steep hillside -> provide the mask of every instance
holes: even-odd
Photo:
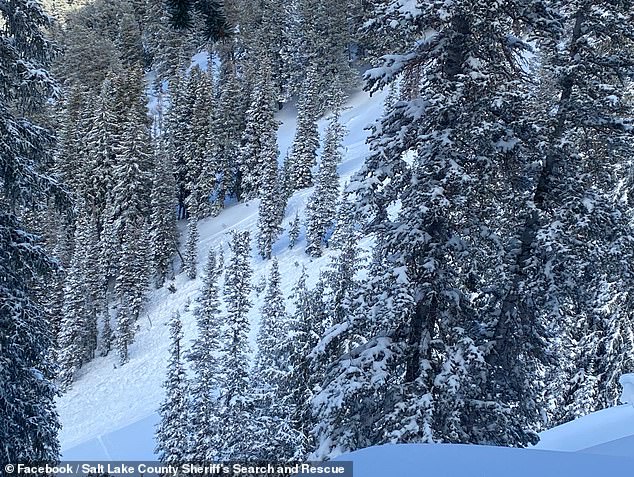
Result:
[[[166,324],[172,312],[181,311],[186,339],[191,341],[197,330],[189,306],[197,297],[200,280],[189,280],[183,273],[174,280],[175,293],[169,293],[167,286],[149,293],[147,308],[139,324],[140,328],[130,349],[130,362],[119,368],[115,355],[97,359],[85,366],[71,389],[57,401],[63,427],[59,436],[66,457],[85,458],[151,458],[153,427],[157,419],[155,413],[163,397],[162,387],[168,356],[168,330]],[[367,153],[366,139],[368,132],[365,128],[381,115],[385,93],[370,96],[362,92],[352,94],[341,120],[348,132],[344,141],[344,160],[339,168],[342,185],[358,169]],[[221,247],[227,252],[227,233],[233,230],[251,230],[253,238],[257,230],[258,200],[227,207],[219,216],[199,222],[200,240],[198,254],[199,269],[201,273],[209,249]],[[273,254],[279,261],[283,289],[287,297],[305,266],[311,280],[315,279],[329,261],[328,252],[318,259],[310,259],[303,252],[305,244],[302,233],[298,245],[290,251],[288,247],[288,236],[285,232],[274,245]],[[291,145],[295,129],[296,111],[291,107],[283,109],[278,118],[282,123],[278,135],[278,146],[283,156]],[[308,189],[297,193],[289,200],[283,225],[286,229],[298,210],[302,215],[312,189]],[[254,249],[252,254],[254,270],[253,283],[258,284],[269,272],[269,263],[260,259]],[[255,338],[259,319],[258,312],[262,296],[254,294],[251,314],[251,336]],[[319,124],[322,134],[327,123],[323,119]]]

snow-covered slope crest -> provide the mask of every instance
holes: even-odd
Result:
[[[593,477],[630,475],[634,465],[634,459],[590,454],[468,445],[399,444],[373,447],[340,456],[337,460],[345,461],[352,460],[354,475],[361,477],[407,476],[460,477],[470,476],[485,477]]]
[[[147,311],[142,314],[135,342],[130,347],[130,362],[120,368],[113,353],[105,358],[97,358],[82,369],[73,387],[58,400],[58,408],[63,426],[59,436],[65,458],[86,459],[99,459],[152,458],[154,425],[157,421],[156,412],[163,398],[162,384],[168,359],[168,330],[166,325],[172,313],[178,310],[181,314],[185,339],[191,341],[196,333],[195,321],[191,312],[201,284],[200,279],[190,281],[183,273],[174,280],[176,292],[171,294],[166,287],[150,292]],[[342,184],[360,167],[367,155],[367,127],[382,115],[384,94],[376,94],[372,97],[361,91],[351,96],[341,119],[348,132],[344,140],[344,159],[339,168]],[[249,230],[254,238],[257,232],[258,200],[231,206],[216,217],[199,222],[200,239],[198,252],[199,278],[209,249],[223,247],[227,255],[228,232],[235,230]],[[302,235],[294,250],[288,250],[288,237],[285,232],[273,247],[273,254],[278,259],[284,293],[288,297],[305,265],[309,276],[309,284],[317,279],[320,270],[328,264],[329,254],[311,261],[304,253],[305,242]],[[278,145],[283,158],[291,145],[296,125],[296,111],[286,107],[277,118],[282,122],[278,132]],[[298,210],[302,218],[311,189],[297,192],[290,200],[283,225],[286,229]],[[253,249],[253,283],[258,284],[269,273],[270,263],[261,260]],[[263,295],[254,293],[252,299],[254,305],[251,311],[252,339],[256,334],[259,320],[258,313]],[[327,122],[324,118],[319,124],[322,135]]]
[[[595,452],[613,455],[622,455],[634,458],[634,407],[630,404],[626,404],[609,408],[595,412],[543,432],[540,435],[540,442],[534,447],[538,449],[570,451]],[[623,446],[628,441],[629,446]]]

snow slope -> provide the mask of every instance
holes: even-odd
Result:
[[[154,456],[153,434],[158,418],[156,411],[163,398],[162,384],[168,357],[168,330],[166,325],[173,311],[180,310],[186,340],[192,340],[196,333],[195,322],[188,306],[197,298],[200,280],[188,280],[182,273],[173,281],[178,292],[171,294],[166,287],[150,292],[147,309],[141,320],[135,343],[130,348],[130,362],[119,368],[114,353],[105,358],[98,358],[84,367],[72,389],[58,399],[58,407],[63,427],[60,436],[64,458],[74,460],[151,460]],[[506,449],[481,446],[425,445],[382,446],[361,450],[340,458],[354,460],[356,476],[368,477],[390,475],[487,476],[589,476],[626,474],[634,467],[634,406],[624,405],[597,412],[542,433],[540,443],[533,449]],[[378,94],[371,98],[360,91],[351,97],[342,119],[348,130],[344,143],[346,151],[340,169],[343,184],[359,168],[367,153],[365,128],[382,113],[384,94]],[[227,252],[228,232],[232,230],[249,230],[256,236],[258,201],[231,206],[218,216],[200,222],[199,269],[201,273],[209,249],[221,247]],[[288,238],[285,233],[274,246],[274,254],[279,260],[283,291],[288,296],[305,265],[312,284],[329,259],[329,255],[311,260],[303,253],[304,245],[302,239],[294,250],[288,250]],[[279,114],[278,144],[282,159],[290,148],[295,130],[296,111],[290,106]],[[289,202],[284,223],[285,228],[298,210],[302,215],[311,190],[295,193]],[[253,250],[254,284],[258,284],[269,272],[269,263],[261,260]],[[254,294],[251,314],[252,338],[256,335],[261,297]],[[323,133],[327,121],[321,120],[319,129]]]
[[[195,322],[189,306],[197,298],[201,278],[189,281],[184,274],[179,274],[174,281],[177,292],[172,294],[164,287],[150,293],[146,312],[142,314],[135,342],[130,347],[130,362],[119,368],[115,352],[104,358],[97,358],[82,369],[73,387],[58,400],[58,408],[62,424],[60,439],[65,458],[103,458],[116,459],[152,457],[154,425],[157,421],[156,411],[163,398],[162,385],[168,358],[168,322],[172,313],[177,310],[181,312],[185,339],[191,342],[196,332]],[[382,114],[384,94],[380,93],[370,97],[365,92],[357,92],[351,96],[341,119],[348,131],[344,144],[344,160],[340,167],[342,184],[359,168],[367,154],[366,140],[368,131],[364,129]],[[229,207],[217,217],[199,222],[200,241],[198,258],[200,277],[209,249],[223,247],[228,259],[228,233],[232,230],[250,230],[254,239],[257,232],[258,200]],[[285,233],[275,244],[273,251],[279,262],[283,290],[288,298],[305,264],[311,285],[320,272],[328,263],[329,254],[310,261],[303,251],[305,244],[302,239],[293,250],[288,250],[288,237]],[[296,125],[296,111],[291,106],[279,113],[281,124],[278,135],[278,144],[282,158],[291,146]],[[296,192],[289,202],[284,223],[286,229],[298,209],[302,217],[311,189]],[[253,284],[258,284],[269,271],[269,263],[261,260],[254,249],[252,253],[254,272]],[[254,306],[250,313],[253,343],[257,332],[259,300],[263,297],[253,294]],[[319,124],[322,135],[328,122],[324,119]]]
[[[595,412],[541,433],[541,440],[534,448],[548,450],[577,451],[587,453],[598,453],[602,454],[628,456],[634,458],[634,408],[630,403]]]
[[[411,476],[460,477],[592,477],[629,475],[634,467],[634,459],[630,458],[576,453],[546,451],[542,450],[460,445],[424,445],[402,444],[379,446],[365,449],[342,456],[336,460],[352,460],[354,476],[359,477]]]

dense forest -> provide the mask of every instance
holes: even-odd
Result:
[[[58,460],[56,396],[72,387],[79,369],[99,355],[116,354],[119,366],[126,366],[149,289],[167,287],[178,273],[197,278],[198,222],[243,201],[258,199],[258,233],[233,232],[228,257],[217,247],[207,257],[200,297],[194,304],[199,336],[190,349],[184,345],[178,309],[170,324],[171,353],[156,439],[159,458],[165,462],[228,460],[279,461],[331,459],[343,452],[385,443],[469,443],[524,447],[539,440],[536,432],[617,403],[619,376],[634,369],[634,184],[634,2],[627,0],[257,0],[114,0],[70,1],[0,0],[0,462]],[[287,232],[294,248],[302,227],[307,257],[336,252],[314,287],[302,277],[289,298],[282,293],[274,248],[289,197],[312,186],[306,217],[296,217]],[[338,172],[345,129],[340,120],[349,93],[388,90],[383,117],[372,126],[366,163],[342,189]],[[297,129],[290,151],[278,151],[278,111],[297,106]],[[254,306],[251,291],[260,285],[263,295],[256,350],[250,349],[247,311]],[[263,285],[252,283],[252,260],[270,260],[270,275]],[[371,256],[360,252],[360,238],[372,237]],[[316,121],[329,121],[322,139]]]

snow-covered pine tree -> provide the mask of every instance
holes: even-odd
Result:
[[[115,44],[116,33],[105,32],[105,23],[110,28],[118,23],[116,19],[111,17],[105,22],[103,12],[99,12],[104,6],[116,2],[95,2],[86,7],[78,9],[68,14],[55,39],[64,50],[63,59],[55,62],[55,73],[70,87],[84,89],[92,95],[97,94],[107,76],[113,73],[120,73],[123,66],[119,57],[120,53]]]
[[[323,290],[323,281],[318,282],[314,290],[309,290],[306,283],[307,276],[304,268],[292,294],[295,310],[287,318],[288,322],[284,336],[276,347],[275,354],[285,360],[288,372],[279,383],[278,392],[283,398],[281,402],[288,419],[284,421],[283,436],[292,442],[293,448],[292,459],[304,460],[314,448],[314,441],[311,431],[316,424],[311,406],[311,400],[316,388],[322,380],[321,371],[313,368],[310,354],[315,346],[322,331],[320,324],[324,321],[322,300]]]
[[[270,259],[272,250],[272,246],[281,231],[281,224],[285,207],[284,197],[280,189],[277,161],[279,153],[276,142],[276,138],[275,134],[271,134],[262,139],[260,157],[263,176],[261,186],[258,223],[258,246],[260,254],[263,259]]]
[[[543,103],[538,111],[556,111],[555,115],[535,114],[542,122],[542,160],[532,193],[533,212],[526,216],[516,262],[522,266],[516,278],[517,284],[503,303],[508,309],[518,295],[525,296],[526,282],[534,281],[536,267],[544,284],[535,290],[535,295],[544,297],[539,303],[543,315],[559,338],[550,351],[560,359],[553,369],[551,396],[555,406],[550,417],[556,424],[616,403],[619,391],[618,377],[632,368],[634,357],[632,350],[634,323],[629,317],[632,304],[629,288],[623,284],[631,278],[631,201],[629,192],[632,182],[633,107],[630,94],[621,79],[632,72],[634,46],[629,25],[634,19],[634,13],[629,2],[605,2],[596,5],[581,1],[572,3],[561,10],[565,27],[557,48],[545,51],[543,65]]]
[[[275,372],[283,363],[283,359],[275,354],[274,350],[283,336],[283,330],[285,326],[286,318],[286,312],[284,299],[280,285],[281,280],[278,261],[274,259],[271,264],[271,269],[269,277],[267,290],[260,313],[262,317],[260,328],[257,341],[258,347],[258,353],[256,361],[256,372],[260,375],[267,378],[264,381],[270,382]]]
[[[87,95],[83,87],[75,86],[70,86],[67,91],[64,100],[55,116],[58,123],[58,139],[55,153],[53,170],[64,184],[77,194],[85,194],[85,185],[87,181],[84,176],[85,146],[85,138],[87,134],[88,125],[86,107]]]
[[[360,233],[351,226],[340,228],[337,245],[338,253],[331,261],[323,276],[330,291],[330,296],[327,302],[328,314],[331,327],[342,326],[348,326],[349,318],[355,314],[354,309],[359,287],[355,275],[362,268],[363,262],[358,247]],[[335,338],[328,330],[325,335],[333,339]],[[335,353],[327,353],[330,356],[339,354]],[[326,342],[320,344],[328,346]]]
[[[225,262],[224,257],[224,251],[222,246],[218,246],[217,263],[217,269],[219,276],[220,274],[221,276],[224,271],[224,266]]]
[[[152,262],[156,278],[156,284],[160,287],[170,271],[173,257],[177,250],[178,236],[176,226],[176,189],[170,160],[166,153],[165,142],[162,138],[156,138],[155,143],[155,154],[152,190],[151,194],[150,239]]]
[[[266,293],[260,313],[262,318],[257,340],[258,350],[253,376],[255,400],[255,413],[256,429],[251,456],[253,460],[270,461],[284,461],[299,457],[296,453],[298,436],[290,421],[292,405],[287,395],[282,394],[283,383],[290,371],[288,359],[290,350],[280,346],[285,342],[288,329],[287,316],[284,297],[281,290],[279,268],[277,260],[273,260]]]
[[[328,244],[336,249],[342,250],[346,248],[352,237],[358,237],[361,229],[356,212],[356,205],[354,201],[354,196],[349,196],[348,184],[345,184],[343,193],[339,199],[334,226],[333,232]]]
[[[143,21],[142,43],[147,55],[160,80],[169,80],[177,75],[187,59],[194,53],[194,41],[192,32],[186,31],[175,31],[168,23],[168,14],[164,5],[166,0],[146,0]]]
[[[262,63],[258,81],[253,90],[251,104],[246,114],[247,122],[242,137],[242,145],[239,162],[241,180],[239,189],[242,195],[238,198],[249,199],[260,196],[264,190],[265,181],[270,179],[271,175],[265,172],[270,169],[274,149],[275,152],[275,164],[277,172],[277,156],[276,135],[278,124],[274,116],[276,109],[275,95],[270,76],[270,66]]]
[[[206,198],[208,205],[209,212],[212,216],[216,216],[223,210],[228,193],[226,180],[231,179],[231,169],[228,161],[224,154],[224,142],[223,138],[225,133],[224,129],[226,125],[223,120],[223,114],[220,108],[220,99],[213,97],[214,103],[210,118],[210,139],[207,166],[208,170],[206,173],[204,182],[202,184],[202,190],[206,191]]]
[[[188,435],[187,392],[188,386],[183,361],[183,340],[182,325],[179,313],[175,311],[169,324],[170,332],[170,360],[168,364],[166,379],[164,383],[165,393],[165,398],[159,410],[160,422],[156,430],[156,451],[159,461],[168,464],[182,464],[187,459],[188,445]]]
[[[195,462],[207,462],[217,460],[222,442],[218,439],[222,425],[219,413],[217,395],[223,371],[221,363],[221,358],[218,354],[220,350],[221,328],[219,292],[219,274],[217,261],[215,253],[211,250],[208,257],[201,292],[195,312],[198,328],[198,335],[193,344],[188,358],[192,365],[195,375],[190,387],[189,409],[189,422],[194,423],[193,434],[188,454],[188,460]]]
[[[402,101],[397,102],[374,129],[371,141],[372,153],[352,186],[359,198],[358,215],[368,218],[369,230],[376,232],[379,262],[373,269],[384,276],[373,278],[383,299],[363,313],[372,319],[359,324],[363,342],[343,355],[332,365],[318,401],[322,426],[317,457],[384,442],[468,442],[523,446],[536,440],[535,427],[540,416],[536,404],[540,393],[538,367],[544,364],[543,329],[539,322],[507,333],[522,351],[497,350],[509,360],[493,372],[482,363],[490,341],[477,318],[484,304],[472,302],[466,293],[471,269],[494,278],[496,261],[475,260],[479,248],[493,237],[469,232],[492,220],[487,211],[498,209],[511,216],[512,204],[494,202],[497,194],[483,188],[504,187],[514,182],[502,179],[509,169],[505,164],[514,164],[513,174],[524,174],[521,153],[528,134],[526,107],[529,87],[521,73],[524,53],[531,47],[519,39],[526,27],[537,36],[550,35],[551,13],[538,2],[520,3],[511,0],[492,6],[459,1],[438,10],[435,5],[419,3],[416,10],[404,12],[393,2],[375,2],[374,21],[368,26],[390,36],[397,48],[387,56],[375,59],[381,66],[366,73],[372,91],[404,76],[408,83]],[[497,393],[487,391],[493,382],[518,371],[513,385],[522,387]],[[402,206],[396,216],[388,214],[388,206],[398,203]],[[520,361],[527,364],[520,369],[511,365]],[[512,19],[509,12],[523,12]],[[457,264],[476,263],[473,268]]]
[[[53,210],[49,209],[48,211],[51,221],[56,223],[45,224],[45,228],[51,231],[55,231],[54,236],[54,244],[47,242],[49,253],[57,259],[58,263],[61,267],[48,276],[41,280],[39,286],[34,284],[34,288],[37,292],[37,297],[41,302],[48,315],[52,333],[54,337],[58,337],[60,332],[63,315],[64,287],[65,271],[68,270],[73,251],[73,240],[72,227],[68,224],[72,221],[63,214],[56,214]]]
[[[140,25],[132,10],[131,2],[119,2],[125,7],[119,13],[118,34],[115,43],[119,52],[120,59],[124,66],[134,68],[143,67],[143,49],[141,31]]]
[[[352,34],[349,23],[352,4],[352,0],[299,0],[298,3],[300,44],[303,67],[306,71],[311,69],[318,74],[312,76],[308,74],[311,84],[320,99],[315,105],[316,113],[321,114],[328,110],[333,110],[339,106],[337,97],[340,91],[345,91],[354,86],[357,80],[357,75],[352,67],[350,49],[352,41]]]
[[[60,366],[59,380],[64,388],[69,387],[79,368],[84,364],[94,358],[97,349],[98,319],[104,307],[104,286],[98,263],[99,251],[99,245],[97,233],[96,218],[85,211],[80,211],[80,216],[75,227],[75,246],[73,255],[64,282],[64,287],[62,313],[62,319],[58,341],[58,362]]]
[[[170,25],[179,31],[191,29],[196,26],[200,27],[203,34],[207,41],[215,41],[223,38],[229,35],[230,29],[224,11],[224,2],[215,0],[165,0],[164,5]]]
[[[284,12],[284,23],[282,26],[282,46],[279,53],[282,64],[282,69],[280,74],[281,82],[284,87],[283,94],[287,97],[298,97],[301,90],[304,79],[305,68],[305,51],[302,47],[303,37],[301,29],[301,17],[299,13],[299,0],[289,0],[283,4]]]
[[[257,3],[249,2],[249,6],[243,4],[240,36],[245,52],[241,62],[246,63],[245,74],[249,82],[253,83],[257,82],[258,64],[265,62],[271,67],[271,79],[276,103],[281,105],[287,98],[287,86],[285,82],[286,75],[284,60],[282,53],[284,46],[284,31],[287,20],[285,13],[285,2],[278,0],[263,0]]]
[[[172,158],[174,175],[176,183],[178,203],[179,207],[177,217],[179,219],[186,218],[188,214],[186,200],[190,192],[188,188],[187,155],[190,146],[191,126],[195,96],[193,90],[189,87],[192,82],[192,77],[188,79],[184,76],[176,76],[170,82],[170,106],[166,116],[166,128],[165,135],[168,140],[167,145],[167,155]]]
[[[39,303],[34,300],[31,284],[41,279],[56,265],[48,257],[39,239],[25,229],[22,216],[30,209],[44,203],[55,192],[61,192],[56,182],[43,172],[51,165],[53,138],[50,132],[32,120],[32,113],[40,108],[55,90],[55,84],[47,71],[55,50],[43,32],[52,24],[38,1],[18,0],[3,4],[0,10],[0,42],[3,46],[0,58],[0,188],[0,293],[0,348],[2,352],[0,407],[0,463],[31,462],[56,462],[59,456],[57,432],[60,427],[54,404],[56,390],[53,384],[54,368],[51,362],[53,339],[48,318]]]
[[[85,222],[80,222],[76,225],[75,238],[75,249],[65,279],[64,294],[60,332],[58,338],[58,361],[60,369],[59,374],[59,379],[62,389],[68,388],[72,382],[79,368],[86,362],[87,330],[88,309],[83,270],[83,262],[86,257],[84,246],[85,228]]]
[[[88,322],[87,330],[88,336],[88,345],[86,348],[86,359],[89,360],[93,359],[98,346],[98,323],[101,316],[106,313],[107,309],[106,296],[106,285],[103,273],[100,267],[100,259],[101,245],[99,239],[99,226],[97,214],[91,212],[86,219],[86,230],[84,236],[85,243],[80,245],[85,249],[85,258],[82,265],[86,291],[87,307],[88,314],[87,318]]]
[[[117,296],[117,325],[115,331],[115,341],[119,357],[120,364],[124,364],[129,360],[128,347],[133,341],[138,326],[137,322],[144,304],[144,298],[147,287],[149,275],[147,241],[148,243],[148,232],[146,223],[142,220],[129,222],[122,237],[121,254],[123,262],[116,279],[114,289]]]
[[[184,261],[185,259],[184,268],[188,277],[192,280],[196,278],[197,270],[197,265],[198,245],[199,237],[197,224],[198,220],[195,214],[193,214],[188,218],[187,225],[188,233]]]
[[[252,429],[250,428],[252,407],[251,383],[249,377],[249,341],[248,337],[250,325],[247,314],[251,306],[250,296],[251,290],[250,243],[249,231],[233,232],[230,246],[232,255],[226,269],[224,284],[224,299],[226,307],[225,327],[221,338],[220,351],[223,357],[225,370],[220,387],[220,413],[222,424],[218,438],[222,445],[219,456],[223,459],[243,459],[249,456]]]
[[[220,176],[217,199],[223,206],[225,198],[234,197],[239,200],[242,196],[241,183],[241,174],[240,165],[236,158],[240,157],[242,133],[245,129],[246,111],[249,105],[245,93],[245,85],[241,83],[236,70],[237,66],[230,52],[222,51],[221,59],[222,59],[219,83],[220,94],[217,120],[214,124],[214,143],[218,144],[219,151],[216,159],[218,172]]]
[[[334,114],[327,130],[323,151],[315,184],[315,188],[307,207],[306,237],[307,241],[306,253],[311,256],[320,256],[329,230],[333,225],[337,208],[337,203],[339,195],[339,177],[337,168],[342,159],[340,148],[345,132],[343,127],[339,122],[338,114]]]
[[[111,323],[111,319],[109,313],[102,314],[102,322],[100,346],[100,356],[104,357],[108,355],[112,348],[113,340],[113,332]]]
[[[300,231],[301,223],[299,215],[299,209],[296,213],[294,218],[289,225],[289,233],[288,231],[289,239],[289,248],[293,249],[296,244],[299,237]]]
[[[208,73],[201,70],[197,65],[191,70],[188,82],[188,95],[193,96],[191,123],[179,126],[187,130],[186,169],[186,188],[189,194],[186,200],[189,215],[194,214],[199,218],[203,218],[211,213],[210,196],[216,175],[212,161],[212,147],[214,140],[212,133],[212,113],[215,108],[214,94],[211,79]]]
[[[134,338],[136,323],[143,305],[143,300],[148,284],[150,268],[148,244],[152,169],[152,162],[150,150],[151,142],[141,72],[131,72],[124,78],[119,78],[117,82],[117,95],[120,99],[118,115],[123,119],[120,125],[120,143],[115,147],[116,161],[113,172],[114,185],[109,197],[106,214],[106,235],[102,250],[104,258],[109,267],[110,277],[115,280],[114,290],[118,301],[116,339],[121,364],[128,360],[127,348]]]
[[[115,149],[118,143],[117,133],[118,129],[117,119],[114,112],[116,98],[113,75],[104,80],[93,111],[88,120],[90,127],[86,133],[84,151],[86,161],[84,165],[85,170],[79,176],[85,179],[78,188],[88,207],[93,209],[102,222],[106,220],[105,214],[106,203],[114,185],[114,180],[113,176],[115,160]]]
[[[315,165],[319,143],[319,134],[317,126],[318,110],[318,91],[316,87],[316,77],[318,73],[314,68],[310,67],[304,82],[298,106],[297,127],[295,134],[291,153],[289,157],[288,175],[285,179],[286,191],[289,195],[298,190],[309,187],[313,184],[311,168]]]

